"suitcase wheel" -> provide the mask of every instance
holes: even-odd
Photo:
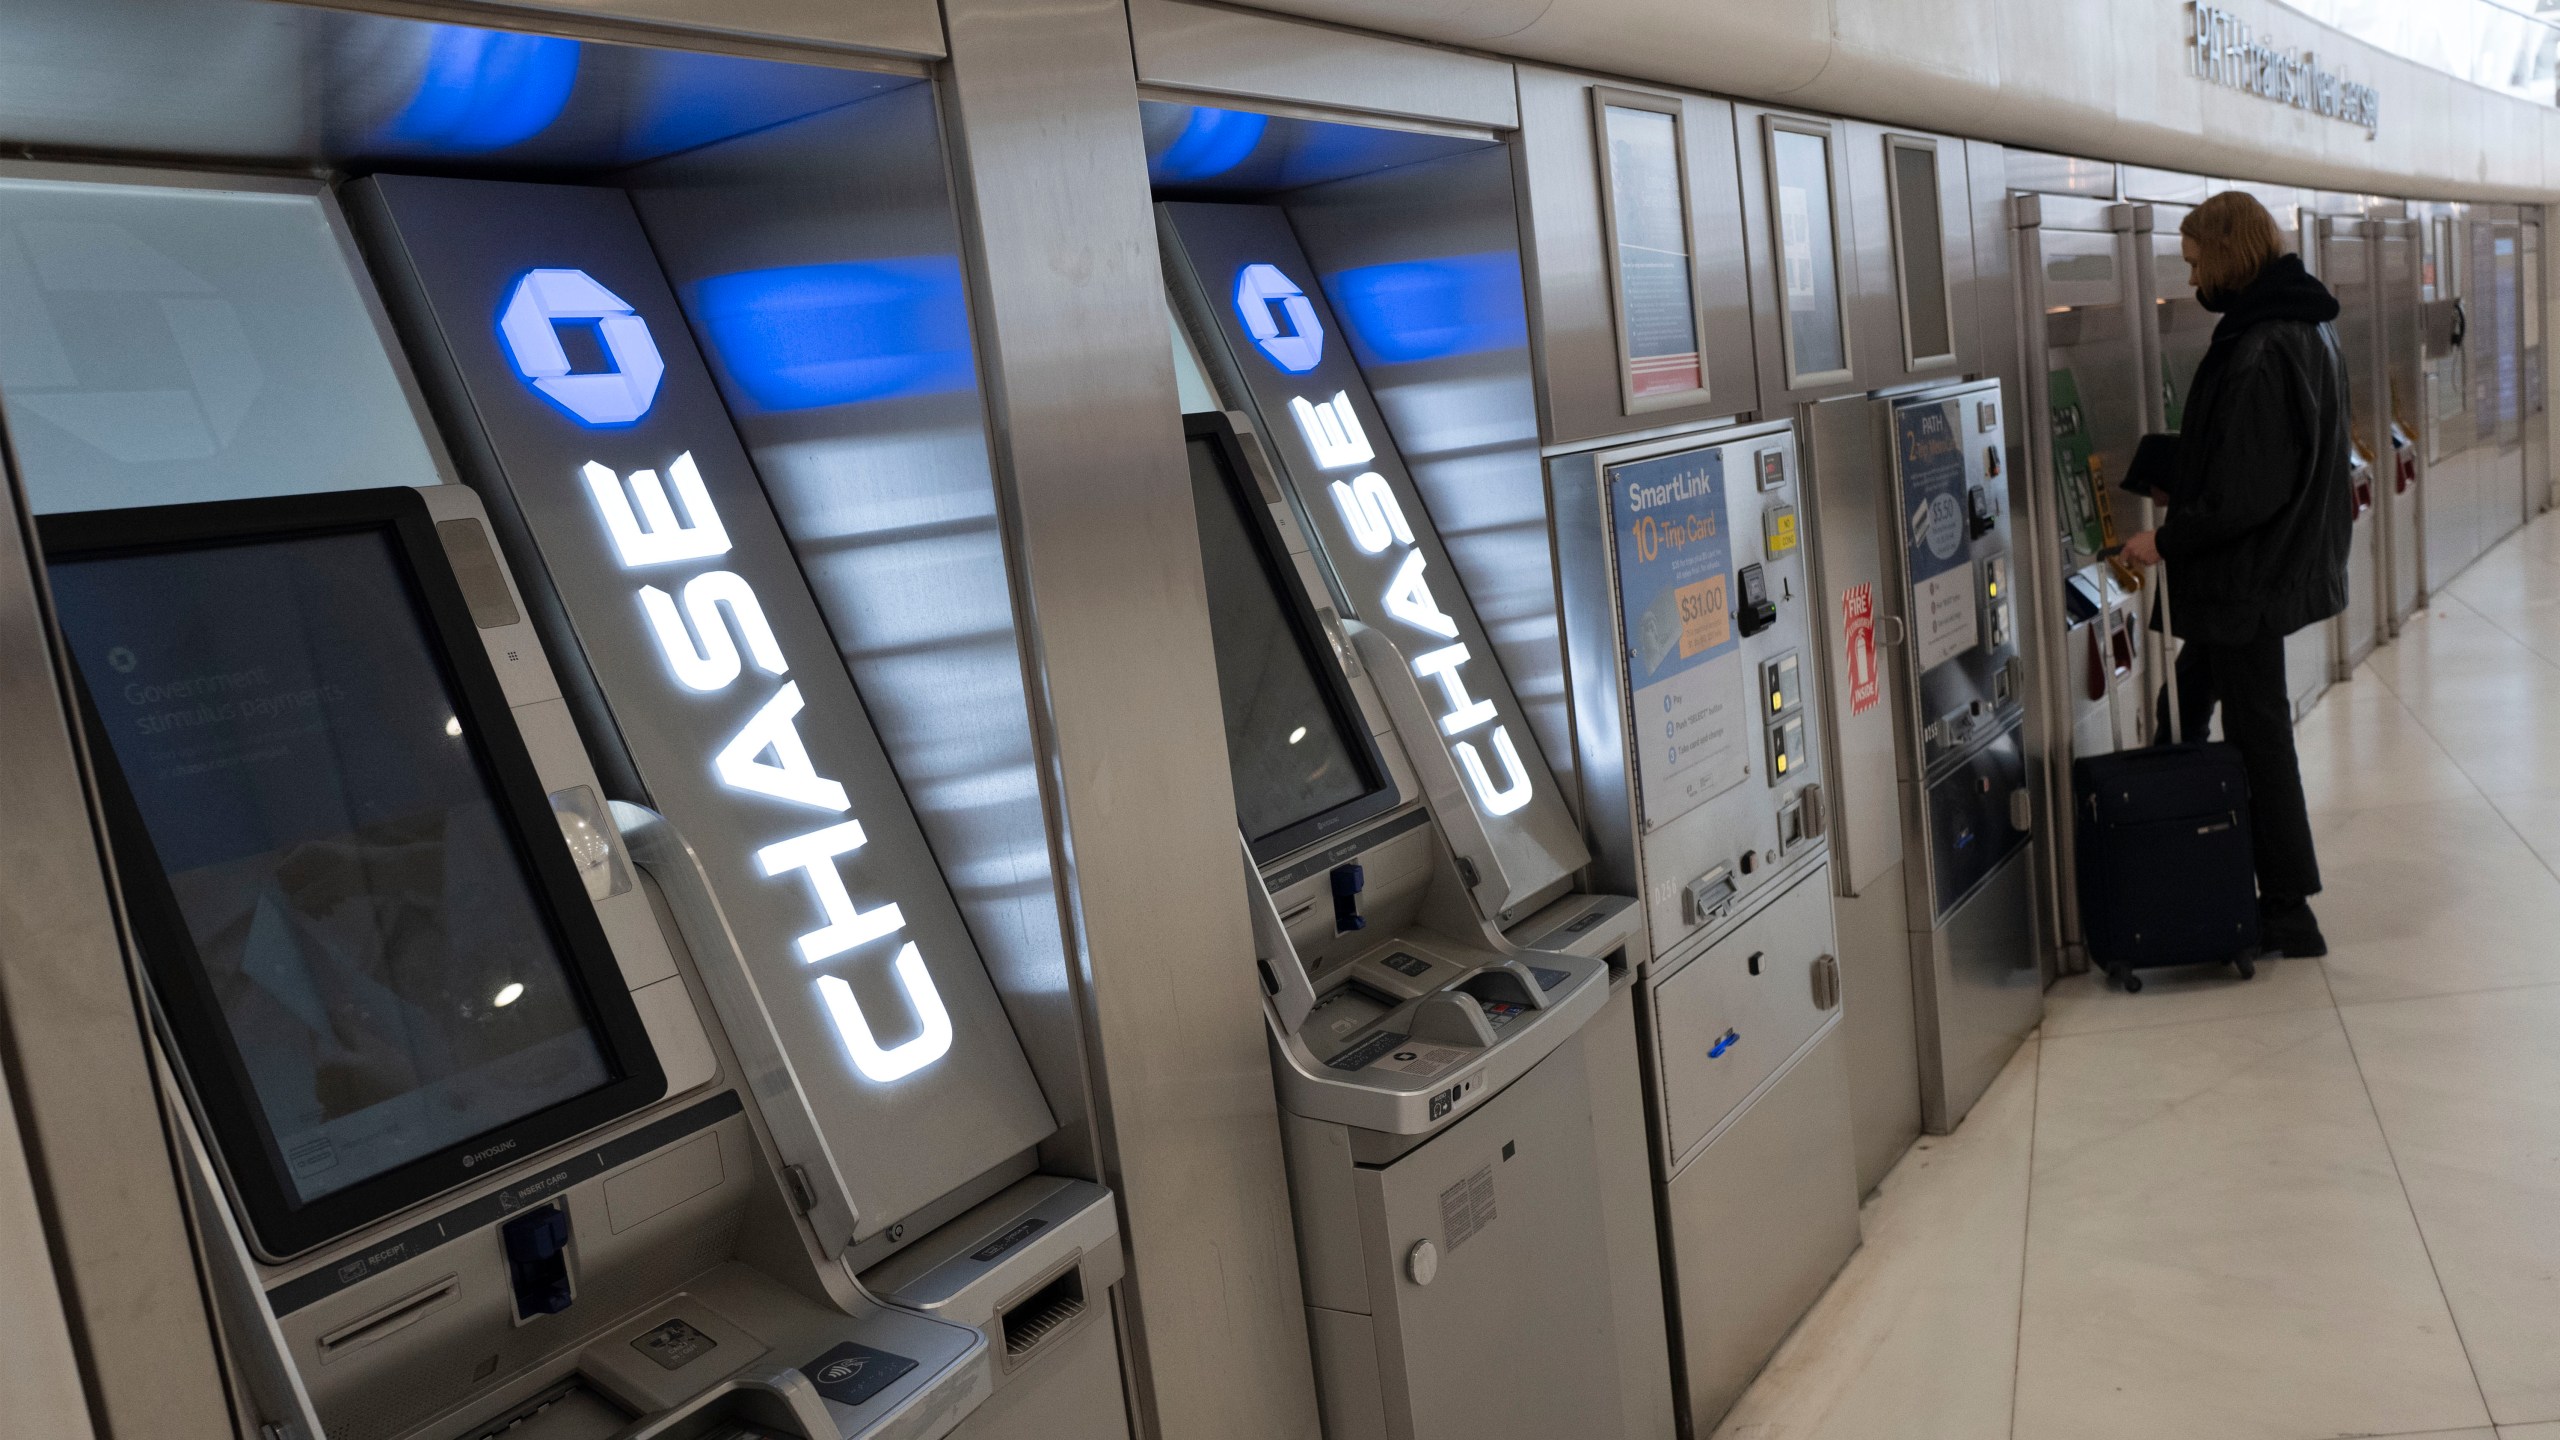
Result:
[[[2254,956],[2244,953],[2234,958],[2234,963],[2240,976],[2244,981],[2253,979],[2256,972]]]
[[[2139,993],[2143,987],[2143,983],[2139,976],[2129,967],[2125,966],[2110,967],[2110,974],[2127,994]]]

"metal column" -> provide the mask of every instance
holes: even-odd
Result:
[[[216,1349],[215,1328],[185,1220],[177,1160],[147,1046],[138,977],[123,947],[118,906],[97,840],[68,694],[51,647],[52,619],[31,561],[32,537],[13,474],[0,478],[0,695],[12,722],[0,755],[0,965],[0,1102],[15,1111],[0,1119],[0,1290],[10,1298],[14,1355],[0,1364],[10,1434],[204,1440],[237,1435]]]
[[[1070,953],[1078,973],[1107,1181],[1121,1194],[1131,1260],[1122,1313],[1141,1432],[1161,1436],[1314,1437],[1318,1423],[1274,1094],[1254,967],[1197,540],[1141,138],[1128,17],[1117,0],[1066,0],[1034,7],[993,0],[950,0],[948,98],[979,279],[1014,582],[1037,662],[1044,789],[1055,818]]]

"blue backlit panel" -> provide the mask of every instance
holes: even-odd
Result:
[[[743,271],[709,277],[693,286],[693,308],[716,360],[753,403],[771,412],[971,390],[976,382],[962,270],[955,255],[923,255]]]
[[[1270,119],[1266,115],[1191,105],[1163,150],[1150,154],[1150,178],[1155,184],[1185,185],[1210,180],[1234,170],[1246,160],[1263,140]]]
[[[1151,183],[1163,190],[1236,195],[1261,195],[1399,167],[1467,151],[1489,148],[1495,142],[1159,101],[1141,101],[1141,121]]]
[[[1323,277],[1324,288],[1349,333],[1357,359],[1365,366],[1445,359],[1527,346],[1525,300],[1517,255],[1506,250],[1390,263],[1345,270]]]
[[[396,146],[460,154],[486,153],[520,144],[551,126],[567,106],[580,69],[581,43],[566,38],[438,25],[427,42],[424,66],[406,105],[383,126],[381,139]]]

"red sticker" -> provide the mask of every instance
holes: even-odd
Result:
[[[1875,648],[1872,585],[1858,584],[1845,590],[1842,597],[1844,641],[1853,717],[1864,713],[1878,703],[1881,695]]]

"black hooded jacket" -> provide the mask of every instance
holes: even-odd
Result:
[[[2188,394],[2169,518],[2157,530],[2158,549],[2171,568],[2174,629],[2183,639],[2238,644],[2271,632],[2281,636],[2342,612],[2347,599],[2346,563],[2353,519],[2348,393],[2343,358],[2328,322],[2340,314],[2337,300],[2292,253],[2271,261],[2248,286],[2230,297]]]

